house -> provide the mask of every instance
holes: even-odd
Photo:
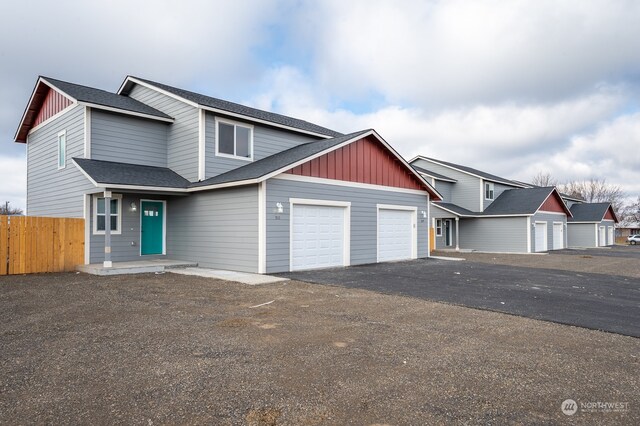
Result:
[[[640,234],[640,222],[630,222],[626,221],[622,223],[616,224],[616,238],[618,243],[626,243],[628,237],[632,235],[636,235]]]
[[[527,253],[561,249],[567,247],[567,220],[572,215],[556,188],[552,187],[537,187],[507,179],[465,166],[418,155],[409,162],[442,196],[442,201],[433,200],[431,212],[435,249],[462,249],[492,252]]]
[[[85,218],[85,263],[101,263],[108,268],[115,262],[145,259],[167,258],[197,262],[200,266],[249,272],[266,273],[429,257],[429,201],[441,199],[437,191],[396,152],[374,129],[345,134],[305,121],[225,101],[129,75],[116,93],[44,77],[38,78],[15,135],[15,141],[27,145],[27,211],[29,215]]]
[[[610,203],[573,203],[570,208],[572,215],[568,222],[569,247],[590,247],[609,246],[615,244],[615,226],[619,221]]]

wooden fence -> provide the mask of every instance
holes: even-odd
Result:
[[[19,216],[0,216],[0,275],[51,272],[73,271],[76,265],[84,263],[84,219],[39,217]]]

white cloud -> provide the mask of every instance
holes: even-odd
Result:
[[[591,90],[601,82],[618,82],[640,71],[640,3],[631,1],[568,1],[542,0],[507,2],[495,0],[475,1],[452,0],[444,2],[415,0],[402,2],[362,0],[345,2],[337,0],[322,3],[323,7],[310,13],[325,18],[316,20],[305,30],[309,41],[316,44],[315,66],[319,83],[351,96],[366,95],[372,88],[394,102],[407,102],[438,108],[459,103],[491,103],[513,100],[521,101],[554,100]]]
[[[0,156],[0,203],[4,204],[4,202],[9,201],[13,207],[18,207],[24,210],[26,206],[26,163],[24,157],[8,157]]]

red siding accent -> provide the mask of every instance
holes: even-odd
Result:
[[[611,220],[616,221],[616,220],[612,212],[612,208],[610,207],[609,207],[604,217],[605,220]]]
[[[567,213],[562,203],[558,198],[558,197],[554,191],[547,199],[543,204],[539,210],[542,211],[552,212]]]
[[[403,188],[425,190],[425,186],[393,155],[379,142],[372,137],[366,137],[294,168],[286,172],[291,174],[311,177],[315,177]]]
[[[69,99],[60,93],[50,88],[32,126],[34,127],[38,125],[54,115],[61,111],[72,103]]]

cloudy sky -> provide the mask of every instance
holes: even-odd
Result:
[[[640,1],[553,0],[513,1],[342,1],[246,1],[124,1],[92,2],[59,0],[55,2],[22,0],[0,3],[0,199],[25,207],[25,146],[12,140],[38,74],[115,91],[128,73],[311,121],[344,132],[373,127],[408,159],[420,154],[463,164],[514,179],[527,180],[540,171],[550,172],[560,180],[598,178],[622,186],[630,197],[640,193]]]

